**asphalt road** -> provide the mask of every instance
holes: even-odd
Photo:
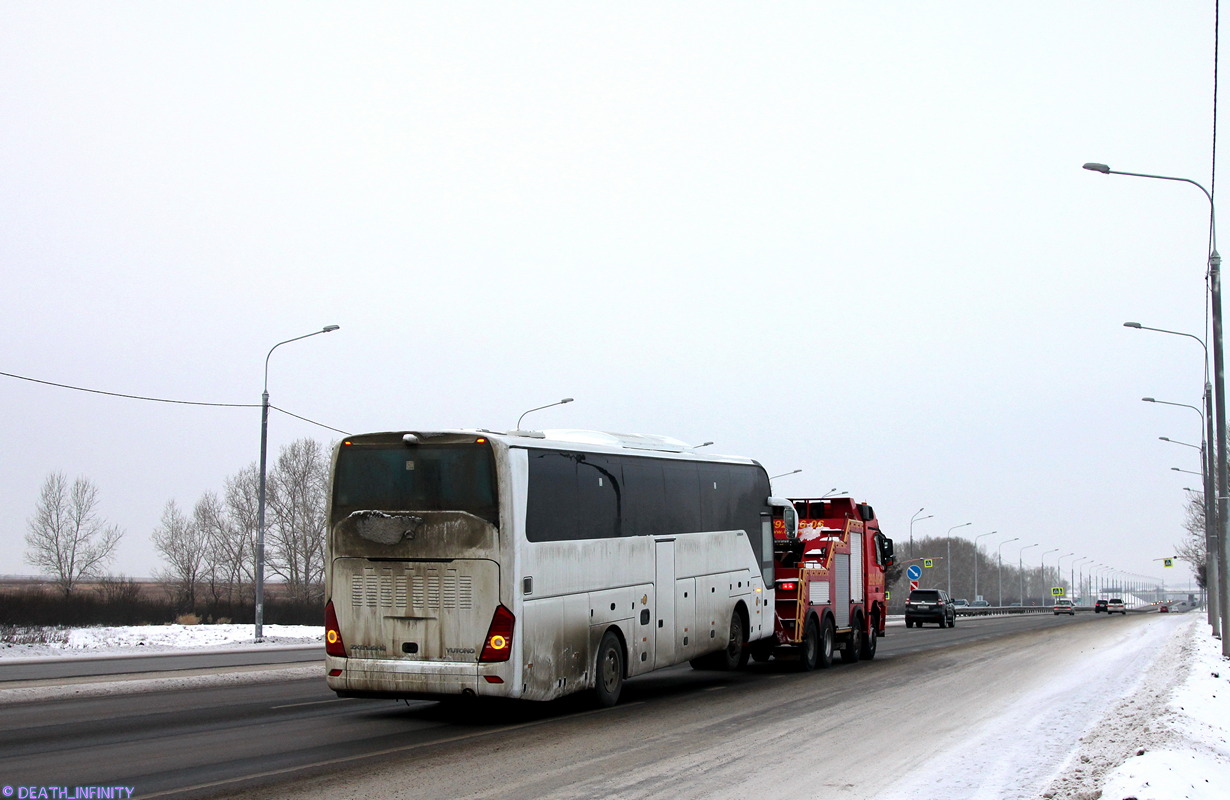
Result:
[[[134,797],[433,797],[661,796],[707,796],[670,787],[671,776],[695,773],[688,786],[736,785],[778,759],[798,759],[797,736],[832,736],[853,754],[854,734],[864,748],[871,725],[890,732],[901,721],[896,709],[915,704],[917,712],[949,713],[935,704],[935,691],[960,693],[966,719],[994,707],[999,685],[1046,673],[1046,654],[1079,651],[1084,642],[1141,624],[1141,617],[1041,616],[960,619],[955,629],[890,627],[875,660],[804,675],[787,662],[773,662],[736,673],[696,672],[684,665],[629,681],[619,707],[595,712],[584,697],[543,704],[470,705],[337,699],[320,678],[6,705],[0,713],[0,787],[134,786]],[[932,688],[922,706],[916,688],[938,680],[947,690]],[[642,774],[633,787],[607,776]],[[560,787],[578,787],[575,796]]]

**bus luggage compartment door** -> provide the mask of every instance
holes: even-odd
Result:
[[[675,610],[675,578],[674,539],[655,541],[655,580],[657,604],[656,615],[653,622],[655,640],[654,663],[656,669],[674,664],[681,660],[677,653],[677,644]]]

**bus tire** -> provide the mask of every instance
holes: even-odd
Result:
[[[834,624],[831,618],[826,617],[820,631],[820,644],[818,660],[816,666],[820,669],[827,669],[832,665],[835,646],[835,631]]]
[[[604,634],[599,646],[595,666],[595,692],[598,703],[601,707],[610,707],[616,705],[621,694],[624,675],[624,657],[622,644],[618,636],[609,630]]]
[[[747,644],[746,626],[740,612],[737,607],[732,613],[727,644],[726,648],[715,655],[715,667],[720,670],[729,671],[743,668],[747,663],[750,654]]]

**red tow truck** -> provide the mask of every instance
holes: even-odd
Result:
[[[761,662],[772,656],[797,655],[800,668],[807,671],[830,666],[837,651],[846,663],[875,657],[878,637],[884,635],[887,606],[885,572],[894,562],[893,542],[882,534],[872,506],[846,497],[833,498],[773,500],[774,574],[776,604],[774,636],[753,644],[752,657]]]

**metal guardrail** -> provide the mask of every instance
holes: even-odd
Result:
[[[965,606],[958,606],[955,613],[959,616],[990,616],[1014,614],[1024,614],[1053,613],[1053,606],[983,606],[979,607]],[[1080,612],[1084,611],[1092,613],[1092,607],[1077,607],[1075,611]]]
[[[1019,614],[1054,614],[1054,606],[985,606],[981,607],[963,606],[958,606],[956,612],[957,616],[989,616]],[[1128,612],[1142,612],[1157,611],[1159,606],[1150,604],[1137,607],[1127,607]],[[1082,614],[1091,614],[1095,613],[1093,606],[1073,606],[1074,612]]]

